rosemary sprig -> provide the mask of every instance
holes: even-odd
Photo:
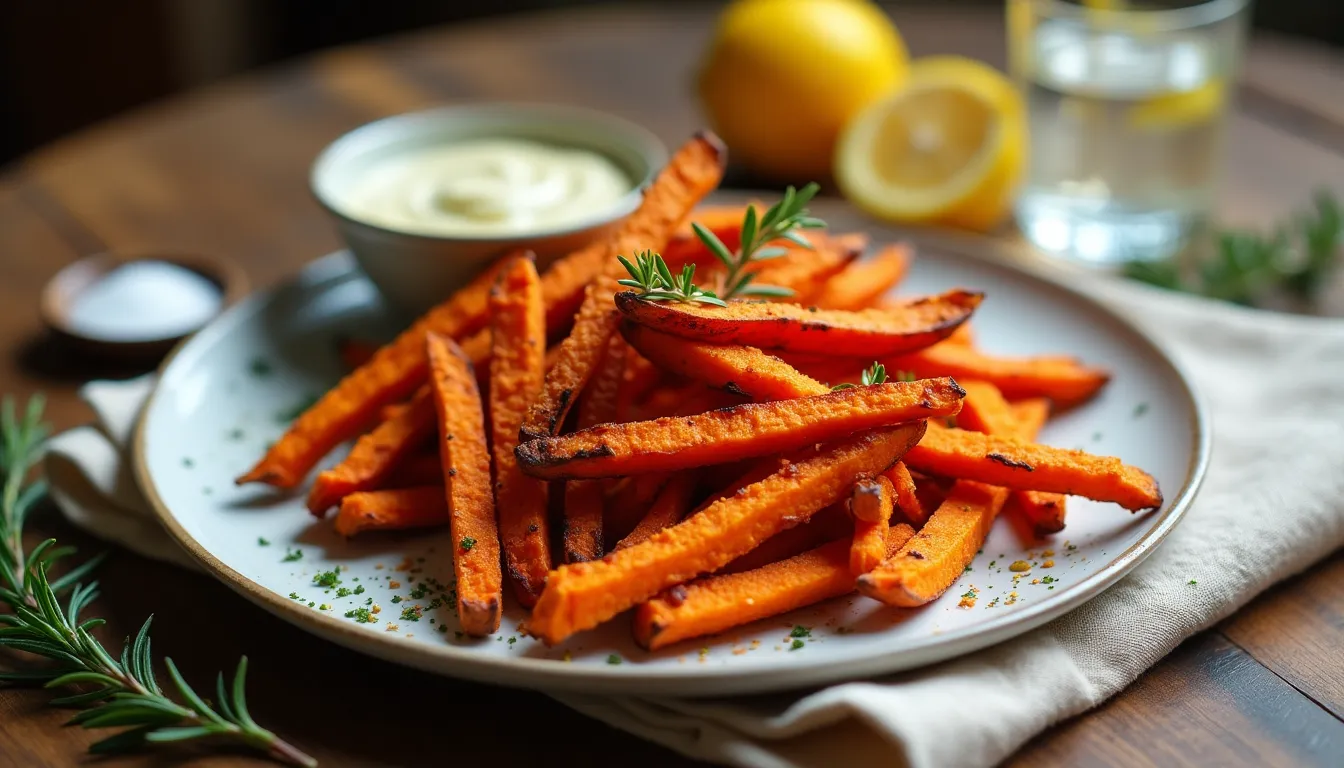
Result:
[[[825,227],[825,222],[809,215],[805,205],[817,194],[820,186],[815,183],[810,183],[799,190],[790,185],[781,200],[769,208],[763,216],[758,217],[755,206],[748,206],[743,222],[740,248],[734,253],[711,231],[697,222],[691,223],[696,235],[723,264],[726,269],[715,292],[724,299],[749,296],[768,297],[788,297],[794,294],[789,288],[751,283],[758,273],[746,269],[751,265],[787,254],[787,249],[777,246],[766,247],[768,243],[783,239],[805,248],[812,248],[811,244],[799,230]]]
[[[43,401],[40,396],[30,399],[21,419],[11,398],[6,397],[0,407],[0,477],[4,478],[0,501],[0,599],[12,612],[0,614],[0,647],[44,657],[55,664],[25,670],[0,673],[0,682],[40,684],[47,688],[76,688],[77,692],[50,701],[52,705],[82,708],[69,722],[89,729],[126,728],[90,746],[92,754],[111,754],[153,744],[189,741],[207,737],[260,750],[277,761],[300,766],[315,766],[317,761],[258,725],[249,714],[245,696],[246,657],[241,658],[228,687],[222,672],[217,679],[213,707],[184,680],[171,659],[163,660],[181,704],[163,692],[153,670],[149,632],[153,616],[144,623],[134,639],[127,638],[119,659],[113,657],[90,632],[105,620],[81,618],[82,611],[98,596],[97,582],[79,583],[97,564],[100,558],[90,559],[53,581],[48,574],[53,564],[74,552],[72,547],[56,547],[54,539],[47,539],[25,555],[21,536],[27,514],[46,491],[43,481],[26,483],[30,471],[40,457],[48,430],[42,421]],[[57,595],[70,592],[64,608]]]
[[[1175,261],[1133,262],[1126,265],[1124,273],[1131,278],[1159,287],[1208,297],[1248,306],[1264,305],[1277,292],[1309,304],[1313,303],[1339,267],[1341,246],[1344,242],[1344,214],[1332,193],[1321,191],[1315,196],[1313,210],[1300,214],[1268,235],[1245,232],[1227,231],[1218,233],[1215,253],[1193,270],[1183,270]]]
[[[646,251],[636,254],[636,262],[632,263],[623,256],[618,255],[618,259],[632,278],[618,280],[618,284],[637,289],[640,297],[646,299],[679,302],[695,302],[723,306],[727,304],[712,291],[703,290],[694,284],[695,265],[686,265],[679,276],[674,276],[660,254]]]

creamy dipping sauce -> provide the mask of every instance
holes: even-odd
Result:
[[[347,190],[339,195],[339,209],[352,218],[389,229],[417,233],[456,236],[487,236],[514,235],[575,225],[604,211],[633,189],[632,180],[610,159],[595,151],[549,145],[526,140],[501,138],[466,141],[441,146],[417,148],[383,158],[348,180]]]

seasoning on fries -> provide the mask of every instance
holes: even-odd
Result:
[[[715,136],[702,133],[680,148],[646,191],[643,203],[611,234],[556,260],[541,275],[527,254],[508,255],[383,348],[341,347],[353,371],[304,414],[240,481],[293,488],[339,443],[358,437],[346,458],[318,476],[308,498],[315,514],[337,506],[334,527],[343,536],[418,535],[417,528],[449,527],[460,630],[475,637],[496,633],[505,604],[505,574],[531,634],[552,645],[634,609],[634,640],[651,651],[855,592],[900,610],[926,605],[958,582],[1005,506],[1042,536],[1063,529],[1068,494],[1139,510],[1158,508],[1163,498],[1155,478],[1122,460],[1035,443],[1055,409],[1082,403],[1104,388],[1111,375],[1067,356],[1001,357],[978,347],[968,324],[986,296],[971,289],[891,299],[915,256],[907,245],[879,245],[869,257],[863,233],[821,233],[805,207],[817,188],[789,189],[778,204],[694,208],[722,177],[725,153]]]

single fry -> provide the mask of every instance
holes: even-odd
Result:
[[[967,393],[962,410],[956,418],[956,426],[962,429],[1002,436],[1016,436],[1020,439],[1030,441],[1043,423],[1043,419],[1029,430],[1020,429],[1021,419],[994,384],[981,381],[959,381]]]
[[[647,512],[636,524],[631,532],[619,541],[613,549],[620,550],[644,542],[660,531],[680,522],[690,510],[699,479],[695,472],[682,472],[674,475],[664,483]]]
[[[749,571],[708,577],[682,586],[675,586],[640,606],[634,614],[633,630],[636,643],[649,650],[656,650],[681,640],[713,634],[850,593],[856,584],[850,569],[849,541],[836,540],[796,556]],[[897,524],[889,528],[885,536],[889,552],[901,547],[915,533],[907,524]]]
[[[1090,399],[1109,381],[1110,375],[1107,371],[1087,367],[1072,357],[1048,356],[1019,358],[997,357],[986,354],[965,343],[940,343],[903,356],[883,361],[890,370],[910,371],[919,377],[948,376],[967,381],[978,380],[993,384],[1006,397],[1012,400],[1034,397],[1046,397],[1063,407]]]
[[[1062,494],[1033,491],[1013,491],[1016,509],[1032,528],[1035,536],[1046,536],[1063,530],[1065,526],[1066,508],[1066,496]],[[1031,398],[1012,404],[1013,411],[1023,428],[1037,432],[1049,417],[1050,402],[1043,398]]]
[[[450,338],[468,336],[488,323],[487,304],[490,290],[505,260],[488,269],[446,301],[431,310],[389,344],[383,347],[366,363],[344,378],[294,421],[286,432],[254,467],[235,481],[239,484],[261,482],[280,488],[292,488],[298,485],[315,465],[336,446],[355,435],[378,415],[383,407],[409,397],[426,379],[428,367],[425,337],[431,332]]]
[[[870,259],[857,261],[829,279],[811,299],[811,303],[823,309],[860,310],[871,307],[882,297],[894,288],[907,273],[910,262],[910,248],[904,244],[894,244],[883,248]]]
[[[959,430],[952,430],[931,422],[926,436],[917,448],[910,451],[905,460],[908,467],[944,476],[967,479],[1013,489],[1042,491],[1081,496],[1099,501],[1113,502],[1133,511],[1160,508],[1163,499],[1157,482],[1143,470],[1124,464],[1119,458],[1095,456],[1080,450],[1062,449]]]
[[[534,604],[552,564],[548,526],[548,489],[546,484],[520,473],[514,453],[520,424],[527,407],[539,394],[544,376],[545,324],[540,282],[532,261],[519,259],[504,272],[490,299],[492,345],[489,370],[490,416],[493,454],[495,463],[495,501],[506,564],[515,595],[525,607]]]
[[[640,299],[634,292],[624,291],[615,296],[617,307],[632,321],[672,335],[718,344],[734,344],[822,355],[872,358],[915,351],[939,342],[972,315],[984,295],[961,290],[913,300],[894,310],[815,310],[794,304],[734,301],[727,307],[687,303],[669,304]]]
[[[853,536],[850,549],[850,571],[855,577],[867,573],[879,566],[886,554],[886,537],[889,525],[886,521],[874,523],[855,519]]]
[[[564,526],[562,533],[564,562],[581,562],[600,558],[604,553],[603,537],[604,491],[602,483],[596,480],[575,480],[567,483],[565,493]],[[617,399],[626,368],[626,353],[628,346],[619,335],[611,335],[603,359],[578,408],[578,427],[587,428],[614,420],[617,406]]]
[[[560,479],[607,477],[684,469],[794,451],[863,431],[929,418],[956,415],[964,392],[952,379],[929,379],[912,382],[891,382],[841,390],[805,398],[767,403],[748,403],[687,417],[666,417],[643,422],[601,425],[558,437],[524,442],[516,451],[522,470],[535,478]]]
[[[426,342],[440,438],[440,446],[451,535],[454,546],[453,559],[457,585],[459,620],[464,633],[474,636],[489,635],[498,629],[502,611],[502,575],[500,565],[500,541],[491,489],[490,464],[481,401],[475,375],[470,362],[452,340],[430,333]]]
[[[308,510],[319,518],[349,494],[379,488],[401,462],[430,441],[435,431],[435,414],[432,394],[427,386],[416,393],[407,405],[399,409],[372,431],[360,437],[346,458],[335,466],[318,474],[307,500]]]
[[[440,484],[405,488],[352,493],[342,499],[334,524],[336,533],[348,538],[368,530],[400,530],[439,526],[449,524],[450,516],[443,488]]]
[[[891,518],[894,505],[895,490],[890,480],[883,477],[860,476],[855,478],[848,504],[850,513],[855,519],[867,522],[886,522]]]
[[[874,569],[885,559],[887,551],[886,538],[890,519],[893,511],[895,490],[890,481],[883,475],[872,476],[862,475],[855,479],[848,506],[853,520],[853,533],[850,552],[850,571],[856,577]]]
[[[801,373],[783,361],[754,347],[723,346],[662,333],[645,326],[627,322],[622,325],[622,334],[642,355],[664,370],[699,381],[707,385],[762,402],[828,393],[829,387]]]
[[[903,426],[875,430],[836,445],[744,489],[731,498],[719,500],[676,525],[662,531],[642,543],[614,552],[600,561],[564,565],[553,572],[528,624],[528,632],[552,645],[573,634],[595,626],[666,589],[719,568],[785,528],[800,521],[842,497],[856,473],[882,473],[922,436],[924,421]]]
[[[531,403],[522,422],[518,439],[524,442],[551,436],[559,432],[569,411],[595,371],[616,328],[618,321],[612,298],[617,285],[610,278],[598,278],[590,286],[571,333],[561,342],[555,366],[544,375],[544,383],[538,395]]]

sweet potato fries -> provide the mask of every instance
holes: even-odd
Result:
[[[634,292],[621,292],[614,297],[617,307],[631,321],[677,336],[718,344],[736,344],[795,352],[844,356],[868,356],[895,355],[929,347],[949,335],[976,310],[983,294],[958,290],[942,295],[913,300],[891,309],[843,310],[820,310],[793,304],[749,302],[735,302],[724,308],[691,304],[666,304],[643,300]]]
[[[448,527],[461,633],[474,636],[493,634],[516,602],[526,631],[552,645],[633,609],[635,641],[650,651],[854,592],[903,608],[925,605],[946,592],[962,575],[1005,507],[1040,535],[1063,529],[1066,495],[1078,495],[1139,511],[1163,504],[1155,479],[1118,459],[1035,443],[1055,409],[1083,404],[1106,384],[1111,374],[1065,356],[1001,357],[979,348],[968,327],[984,295],[956,288],[934,296],[889,298],[915,259],[908,245],[880,246],[866,259],[867,234],[819,232],[804,208],[814,190],[790,191],[766,212],[745,205],[692,210],[723,175],[724,149],[706,133],[684,144],[648,187],[642,204],[610,234],[552,262],[541,275],[529,254],[509,254],[377,352],[347,343],[340,350],[354,370],[301,417],[240,481],[292,488],[338,443],[358,437],[346,457],[318,476],[307,498],[315,515],[338,507],[333,526],[343,536],[422,536],[416,529]]]

